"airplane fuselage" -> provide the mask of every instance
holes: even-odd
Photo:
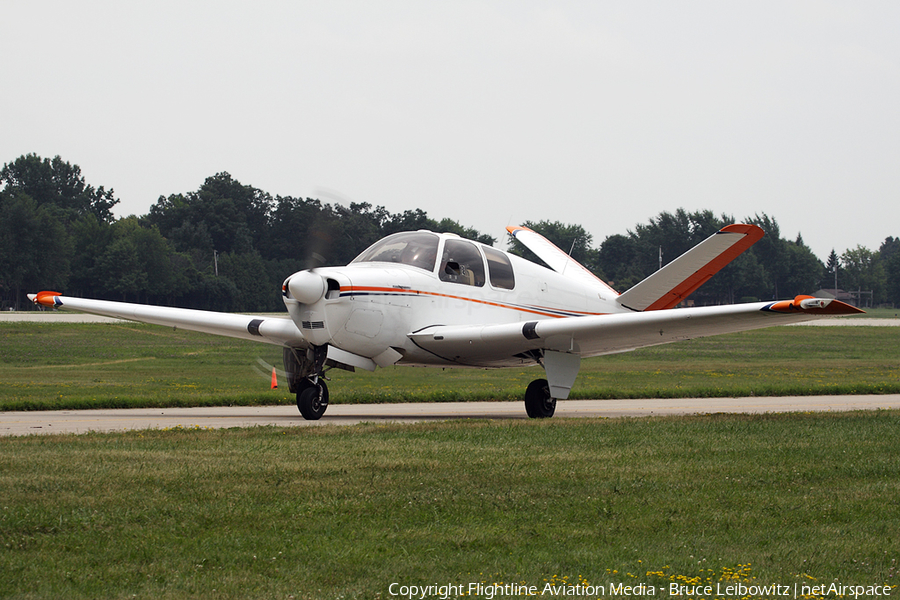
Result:
[[[296,274],[286,281],[284,300],[292,319],[300,325],[303,336],[315,345],[329,344],[372,359],[392,350],[400,355],[395,362],[402,364],[473,366],[486,367],[533,363],[532,357],[494,356],[484,360],[440,355],[418,346],[409,335],[436,326],[511,323],[618,312],[624,310],[613,301],[614,292],[605,293],[601,287],[592,290],[565,276],[514,255],[448,234],[418,232],[414,235],[430,237],[441,260],[418,261],[396,254],[396,260],[358,260],[346,266],[318,268],[313,271],[325,280],[324,293],[315,302],[303,303],[292,297],[288,283]],[[464,260],[455,260],[455,254],[464,251]]]

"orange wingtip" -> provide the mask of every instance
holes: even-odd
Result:
[[[790,313],[799,311],[825,315],[847,315],[863,313],[866,312],[861,309],[837,300],[816,298],[806,295],[798,295],[792,300],[775,302],[767,306],[764,310],[775,312]]]
[[[738,223],[725,226],[719,232],[738,233],[742,233],[750,237],[746,240],[748,247],[763,238],[765,234],[763,229],[755,225]]]
[[[516,232],[521,231],[533,231],[527,227],[523,226],[507,226],[506,229],[510,234],[515,235]]]
[[[39,304],[45,306],[52,307],[57,304],[56,297],[61,296],[61,294],[57,292],[51,291],[42,291],[37,293],[33,301],[35,304]]]

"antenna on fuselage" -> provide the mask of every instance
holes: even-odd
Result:
[[[564,273],[567,267],[570,263],[572,259],[572,252],[574,251],[574,247],[578,239],[576,235],[571,245],[570,249],[567,255],[568,259],[565,264],[563,268],[563,270],[561,274],[565,274]]]

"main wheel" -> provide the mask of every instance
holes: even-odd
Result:
[[[527,415],[531,418],[547,418],[552,417],[555,411],[556,403],[556,399],[551,398],[548,381],[545,379],[539,379],[531,382],[528,386],[525,393],[525,406]]]
[[[307,420],[318,420],[323,416],[328,405],[328,400],[329,396],[327,387],[324,381],[313,384],[307,380],[307,384],[301,387],[297,394],[297,406],[302,416]]]

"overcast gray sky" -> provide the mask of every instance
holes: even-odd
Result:
[[[89,183],[113,188],[121,202],[116,215],[145,214],[159,196],[196,190],[207,176],[223,171],[268,193],[383,205],[392,212],[421,207],[433,218],[448,217],[500,238],[509,224],[546,219],[582,224],[598,243],[664,211],[709,209],[741,218],[764,212],[778,220],[783,238],[801,236],[820,258],[861,245],[876,251],[886,236],[900,236],[900,2],[563,2],[223,1],[157,0],[153,2],[6,0],[0,4],[0,74],[0,164],[30,152],[79,164]]]

